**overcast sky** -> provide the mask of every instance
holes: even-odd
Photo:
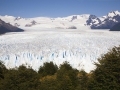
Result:
[[[18,16],[25,17],[23,18],[38,17],[42,16],[45,17],[65,17],[71,15],[88,14],[92,14],[98,16],[102,16],[107,14],[108,12],[116,10],[120,11],[120,0],[0,0],[0,15],[9,15],[17,17]]]

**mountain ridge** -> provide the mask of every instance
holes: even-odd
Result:
[[[77,15],[73,15],[65,17],[52,18],[48,17],[43,17],[27,18],[17,17],[5,15],[6,16],[0,16],[0,20],[1,19],[6,22],[12,24],[14,26],[22,28],[28,27],[43,28],[58,28],[67,29],[74,26],[77,29],[81,28],[83,26],[87,26],[91,28],[92,29],[109,29],[115,25],[116,24],[120,22],[120,12],[118,11],[111,11],[113,12],[109,12],[106,16],[98,17],[94,15],[86,14]]]
[[[3,34],[7,32],[19,32],[23,31],[23,30],[17,27],[10,25],[12,24],[7,23],[0,19],[0,34]]]

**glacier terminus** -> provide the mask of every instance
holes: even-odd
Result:
[[[84,27],[86,28],[81,28],[84,30],[74,29],[36,29],[32,28],[31,30],[25,30],[25,32],[15,32],[7,33],[3,35],[0,36],[0,60],[2,60],[8,68],[14,68],[19,66],[23,64],[27,66],[31,66],[34,70],[38,70],[38,69],[44,62],[48,62],[52,61],[53,62],[59,66],[61,64],[66,61],[70,63],[73,67],[78,69],[79,70],[83,69],[87,72],[89,72],[95,68],[94,64],[101,55],[105,53],[114,46],[116,46],[120,45],[120,32],[112,32],[108,30],[92,30],[88,28]]]

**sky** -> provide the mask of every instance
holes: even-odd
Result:
[[[99,17],[106,15],[108,14],[106,13],[117,10],[120,11],[120,0],[0,0],[0,15],[5,16],[3,15],[8,15],[17,17],[19,16],[24,18],[41,17],[50,17],[54,18],[59,17],[64,17],[72,15],[89,14],[95,15]]]

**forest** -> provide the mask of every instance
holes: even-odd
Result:
[[[24,65],[23,65],[19,67],[8,69],[5,66],[3,62],[0,62],[0,90],[119,90],[120,88],[120,46],[117,47],[114,47],[111,49],[105,54],[101,55],[101,56],[102,57],[98,58],[98,63],[93,63],[96,65],[96,69],[92,70],[90,73],[86,73],[84,70],[80,70],[80,71],[72,67],[69,63],[70,62],[65,62],[58,67],[57,65],[52,62],[45,62],[42,67],[41,65],[38,71],[34,71],[31,67],[27,67]]]

